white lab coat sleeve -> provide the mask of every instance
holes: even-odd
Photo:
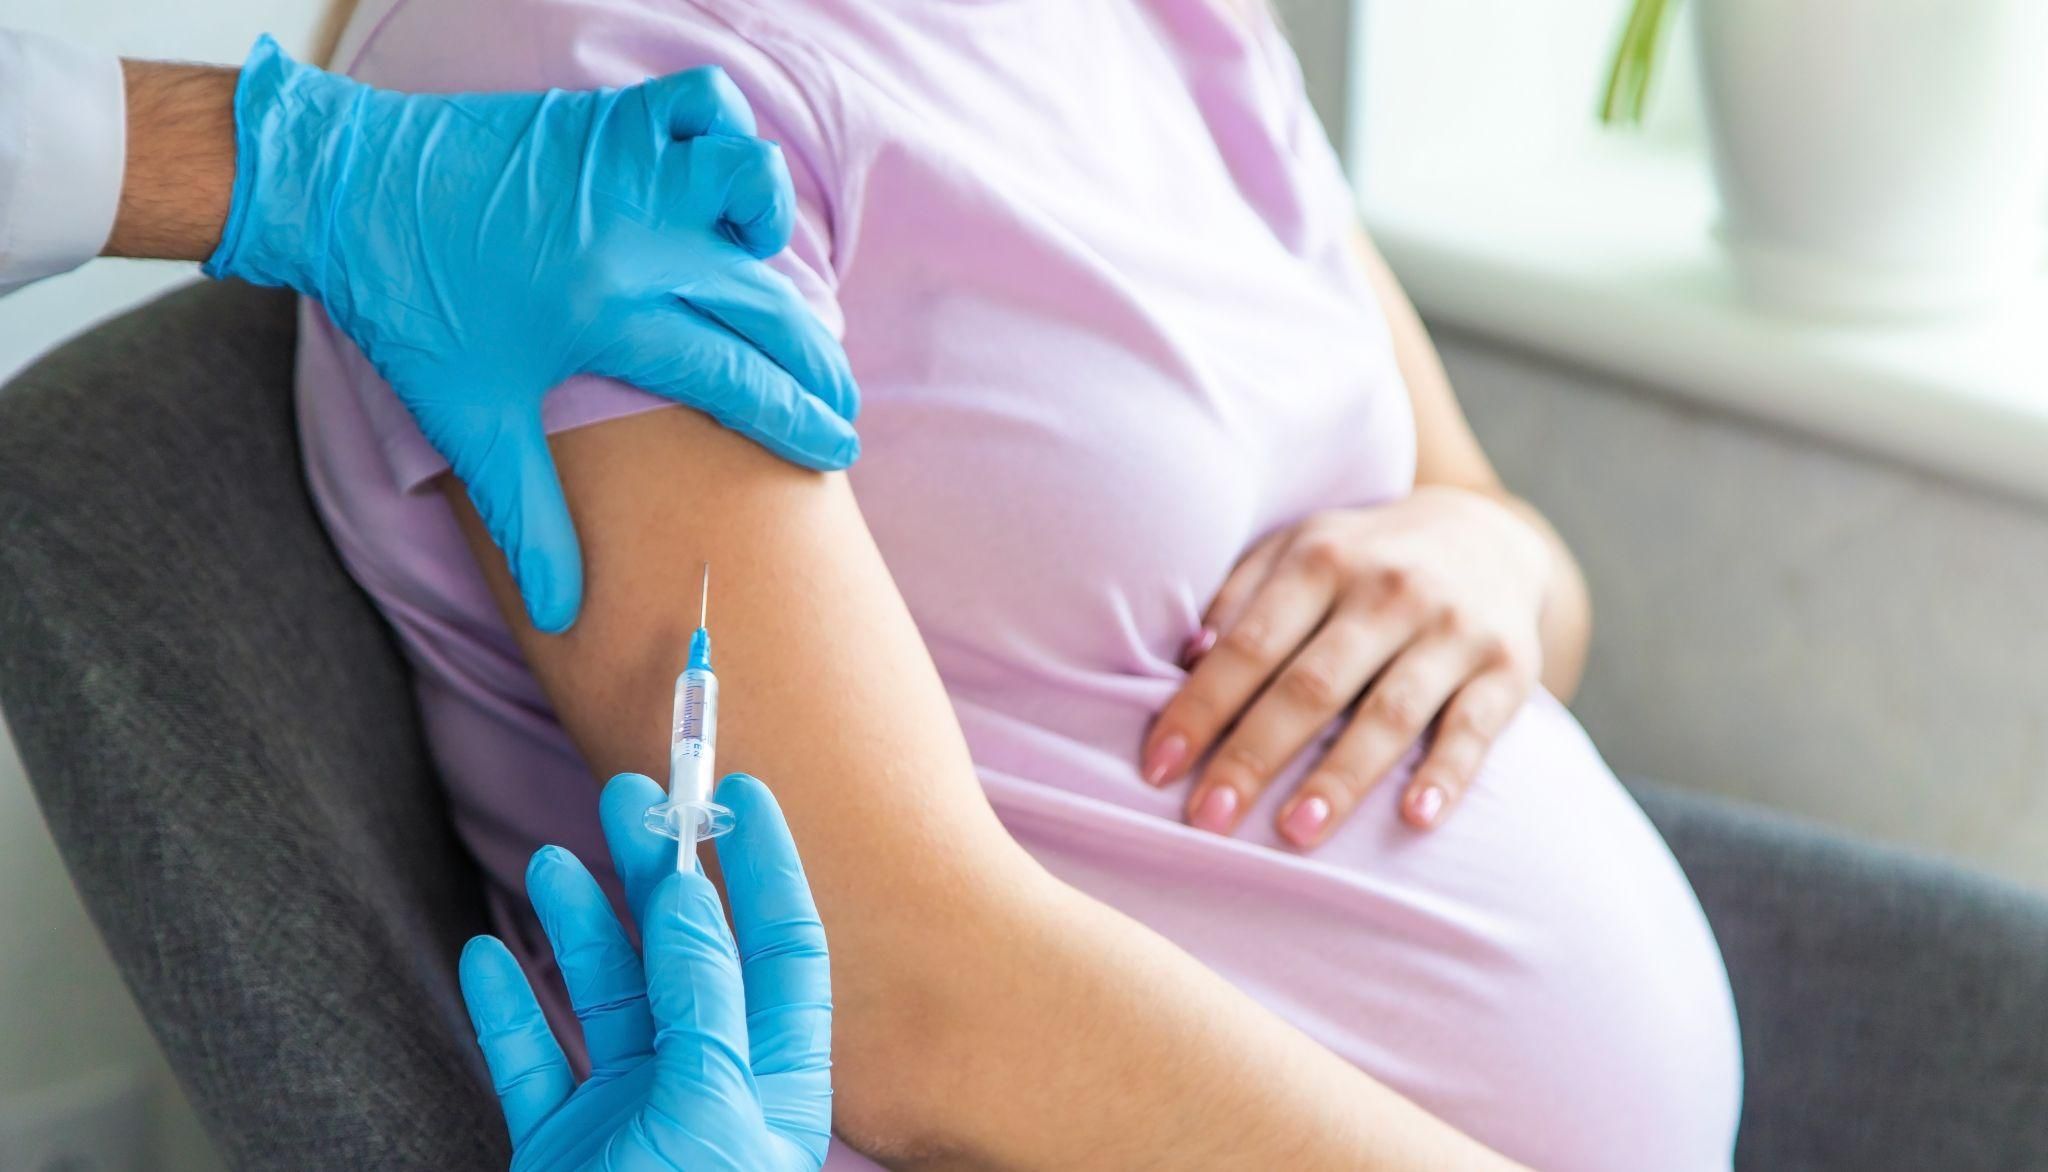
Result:
[[[72,269],[101,252],[113,228],[124,171],[126,145],[125,84],[117,57],[44,36],[0,29],[0,296],[33,281]]]

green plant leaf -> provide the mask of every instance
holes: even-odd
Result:
[[[1670,17],[1676,0],[1634,0],[1617,46],[1598,114],[1600,122],[1607,126],[1639,126],[1643,120],[1656,63],[1671,24]]]

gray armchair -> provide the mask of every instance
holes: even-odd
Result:
[[[241,286],[184,289],[62,347],[0,392],[0,698],[46,816],[88,906],[222,1153],[239,1169],[502,1169],[506,1144],[465,1027],[452,971],[461,940],[483,926],[477,874],[451,833],[413,711],[405,662],[327,543],[301,484],[290,396],[295,317],[288,297]],[[1972,1172],[2048,1166],[2048,899],[2009,885],[1716,801],[1645,787],[1638,794],[1693,880],[1724,949],[1742,1021],[1748,1084],[1738,1163],[1743,1169]]]

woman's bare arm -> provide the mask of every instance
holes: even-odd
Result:
[[[945,691],[842,478],[796,470],[690,412],[664,410],[568,432],[553,443],[588,561],[582,620],[564,637],[537,635],[459,488],[443,482],[505,614],[564,723],[597,773],[662,770],[671,685],[695,620],[699,563],[713,562],[716,651],[723,689],[721,769],[751,771],[774,784],[804,857],[834,954],[837,1126],[847,1143],[894,1166],[1039,1168],[1236,1167],[1315,1169],[1502,1167],[1506,1164],[1330,1054],[1149,930],[1051,878],[1007,835],[981,793]]]
[[[1362,230],[1354,234],[1354,248],[1368,274],[1391,330],[1397,363],[1409,390],[1415,417],[1418,445],[1417,484],[1454,486],[1491,496],[1512,508],[1545,537],[1552,551],[1553,571],[1548,581],[1541,624],[1543,684],[1556,698],[1570,700],[1582,677],[1591,627],[1591,600],[1582,572],[1564,540],[1534,506],[1507,491],[1478,442],[1456,398],[1440,358],[1418,314],[1386,262]]]

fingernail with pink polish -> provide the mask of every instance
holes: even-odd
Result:
[[[1160,786],[1178,776],[1187,761],[1189,747],[1186,737],[1179,733],[1172,733],[1161,740],[1152,750],[1143,765],[1142,774],[1149,785]]]
[[[1240,800],[1237,791],[1227,786],[1216,786],[1205,793],[1195,806],[1190,816],[1190,824],[1196,828],[1219,834],[1228,834],[1232,830],[1238,810]]]
[[[1294,845],[1305,847],[1313,845],[1319,840],[1330,818],[1331,808],[1327,799],[1318,795],[1312,795],[1300,800],[1282,816],[1279,826],[1281,834]]]
[[[1414,820],[1424,827],[1433,826],[1443,810],[1447,800],[1447,795],[1441,787],[1434,785],[1426,785],[1414,794],[1410,802],[1410,810]]]
[[[1190,667],[1215,647],[1218,639],[1218,632],[1213,628],[1205,625],[1183,645],[1180,663],[1185,667]]]

